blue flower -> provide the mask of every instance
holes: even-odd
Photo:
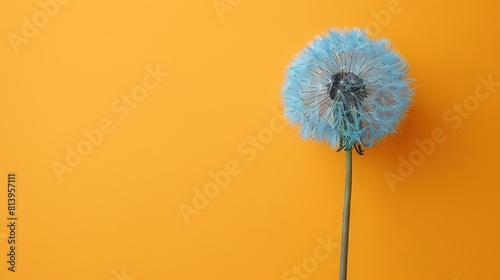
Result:
[[[339,150],[355,150],[362,154],[362,148],[376,145],[382,138],[397,131],[397,126],[411,103],[413,92],[407,73],[407,64],[399,55],[392,50],[387,40],[372,40],[361,30],[356,28],[350,31],[338,31],[330,30],[326,36],[318,37],[307,47],[299,53],[288,69],[287,76],[282,93],[286,116],[292,124],[299,124],[300,134],[306,139],[310,138],[321,141],[327,141]]]

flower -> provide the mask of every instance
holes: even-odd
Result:
[[[318,37],[307,47],[299,53],[289,66],[282,93],[286,116],[292,124],[299,124],[301,137],[328,142],[339,150],[350,150],[354,148],[362,155],[362,146],[370,147],[375,145],[385,136],[396,132],[399,121],[405,117],[405,113],[411,102],[413,94],[410,80],[407,76],[407,64],[399,55],[392,50],[387,40],[372,40],[360,29],[356,28],[350,31],[338,31],[330,30],[326,36]]]

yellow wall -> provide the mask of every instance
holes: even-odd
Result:
[[[500,279],[500,258],[498,133],[500,114],[500,90],[498,1],[363,0],[351,1],[298,1],[224,0],[190,1],[2,0],[0,9],[0,176],[4,186],[0,192],[0,274],[2,279],[101,279],[106,280],[183,279],[337,279],[338,271],[345,155],[332,150],[328,145],[299,139],[296,128],[283,124],[280,91],[288,63],[311,39],[332,27],[364,27],[376,38],[389,38],[400,53],[408,59],[416,89],[415,102],[399,134],[366,151],[365,157],[355,156],[349,273],[350,280],[453,280]],[[16,172],[16,273],[8,272],[7,173]],[[196,193],[207,191],[210,197],[205,200]]]

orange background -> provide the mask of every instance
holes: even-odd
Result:
[[[415,101],[399,134],[366,151],[366,156],[354,156],[354,171],[349,272],[349,280],[393,279],[428,280],[500,279],[499,174],[497,139],[500,115],[500,86],[481,87],[480,77],[500,82],[498,1],[413,1],[409,0],[343,1],[261,1],[257,0],[185,1],[68,1],[44,21],[38,0],[1,0],[0,7],[0,176],[5,180],[0,196],[0,271],[1,279],[189,279],[302,279],[287,273],[293,266],[312,265],[319,238],[340,242],[345,156],[332,150],[328,145],[299,139],[296,127],[285,126],[276,111],[281,112],[280,88],[290,59],[312,39],[332,27],[369,27],[372,37],[389,38],[397,50],[407,58],[416,89]],[[17,172],[17,273],[7,272],[6,184],[8,172]],[[81,130],[95,131],[106,118],[114,128],[69,172],[63,174],[61,183],[53,169],[54,162],[66,164],[67,147],[74,149],[86,139]],[[124,106],[121,95],[127,96],[148,77],[147,67],[170,73],[126,115],[111,106]],[[340,253],[338,247],[307,274],[308,279],[337,279]],[[193,207],[194,190],[202,191],[209,184],[215,192],[196,213],[184,219],[179,207]],[[21,37],[25,18],[31,22],[36,14],[41,28],[17,46],[11,43],[12,32]],[[424,158],[415,141],[429,139],[436,128],[444,134]],[[228,169],[234,171],[226,188],[214,187],[211,175]],[[412,157],[414,171],[398,172],[401,162]],[[399,182],[388,184],[386,172],[401,176]],[[483,100],[473,97],[478,86]],[[465,112],[455,111],[465,101]]]

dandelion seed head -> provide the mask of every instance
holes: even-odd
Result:
[[[294,58],[288,69],[282,93],[286,116],[292,124],[298,124],[302,137],[322,141],[328,141],[332,146],[342,150],[358,149],[362,146],[370,147],[376,145],[383,137],[396,132],[399,121],[405,117],[405,113],[412,100],[413,92],[407,73],[407,64],[399,55],[392,50],[387,40],[371,40],[360,28],[349,31],[338,31],[330,30],[326,35],[317,38]]]

